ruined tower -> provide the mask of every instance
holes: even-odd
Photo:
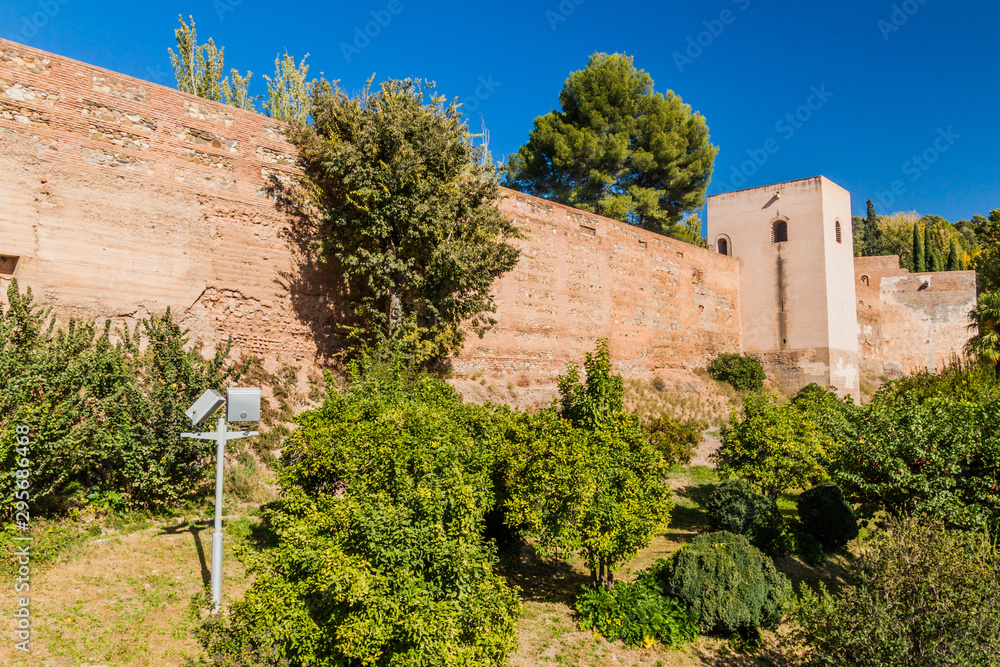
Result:
[[[708,198],[708,240],[717,252],[738,258],[740,265],[742,344],[744,352],[762,358],[768,371],[787,391],[795,391],[812,382],[835,387],[842,395],[851,394],[859,401],[859,353],[850,193],[824,177],[811,178],[717,195]]]

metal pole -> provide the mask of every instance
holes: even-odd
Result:
[[[226,419],[223,414],[218,421],[216,433],[217,449],[217,462],[214,530],[212,544],[211,586],[212,590],[213,611],[218,612],[221,601],[222,557],[223,536],[222,529],[222,505],[224,466],[224,451],[227,438],[227,424]]]

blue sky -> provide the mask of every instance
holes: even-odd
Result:
[[[613,2],[609,0],[513,0],[503,3],[449,3],[426,0],[369,0],[314,2],[247,0],[163,0],[145,3],[112,3],[81,0],[4,0],[0,7],[0,36],[106,68],[168,85],[175,84],[167,56],[179,14],[195,16],[200,39],[213,38],[226,49],[226,66],[252,70],[255,92],[260,93],[277,53],[310,54],[311,73],[340,81],[347,90],[358,90],[369,77],[422,77],[436,81],[441,92],[465,100],[473,130],[487,124],[495,158],[513,153],[527,140],[534,118],[555,109],[564,80],[596,51],[629,53],[654,79],[658,90],[671,89],[707,119],[714,144],[721,148],[709,194],[823,174],[851,191],[855,215],[864,213],[866,199],[875,198],[879,213],[908,210],[937,214],[954,221],[1000,208],[1000,64],[997,41],[1000,3],[984,0],[843,0],[839,2],[794,2],[790,0],[711,0],[703,2]],[[375,37],[357,37],[366,29]]]

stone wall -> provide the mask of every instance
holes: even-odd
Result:
[[[855,267],[862,374],[877,382],[882,376],[890,379],[926,369],[939,370],[956,356],[962,355],[964,344],[971,337],[969,313],[976,305],[976,275],[974,271],[911,274],[908,270],[899,268],[899,258],[895,256],[855,258]]]
[[[277,210],[268,196],[268,182],[295,178],[294,148],[282,139],[280,125],[271,119],[2,40],[0,42],[0,234],[0,265],[0,288],[13,276],[62,315],[130,322],[168,308],[210,351],[233,335],[237,349],[308,367],[320,362],[336,342],[330,339],[338,313],[331,290],[334,278],[303,251],[309,230]],[[499,326],[482,340],[471,335],[457,370],[546,381],[593,348],[597,337],[610,337],[618,369],[630,376],[648,376],[660,369],[692,369],[722,351],[740,351],[739,276],[736,260],[612,221],[507,190],[501,206],[525,232],[520,265],[497,284]]]

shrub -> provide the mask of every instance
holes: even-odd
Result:
[[[815,538],[828,550],[834,550],[842,548],[859,534],[858,523],[852,507],[846,500],[841,489],[834,484],[824,484],[807,490],[798,497],[798,514],[804,530]]]
[[[755,492],[743,480],[732,480],[716,486],[711,493],[705,505],[708,514],[711,530],[727,532],[743,535],[756,547],[767,552],[781,551],[775,543],[780,538],[785,527],[785,522],[774,500]]]
[[[643,431],[651,445],[662,454],[668,465],[688,464],[700,442],[705,425],[697,421],[681,421],[663,413],[660,417],[647,419],[643,424]]]
[[[710,362],[708,369],[711,376],[717,380],[727,382],[740,391],[759,391],[763,389],[766,374],[762,365],[759,360],[751,356],[743,356],[735,354],[721,354]]]
[[[886,665],[924,665],[938,667],[977,667],[1000,664],[1000,570],[1000,556],[985,534],[949,531],[942,522],[906,518],[892,521],[886,529],[879,531],[852,569],[856,585],[831,596],[821,587],[818,595],[805,585],[794,615],[798,623],[800,637],[811,647],[807,657],[815,666],[870,667]]]
[[[784,575],[776,571],[773,562],[743,536],[725,532],[714,532],[700,535],[670,559],[655,566],[657,578],[664,593],[679,600],[697,617],[701,630],[706,632],[716,630],[754,636],[759,628],[774,629],[781,622],[785,605],[791,591],[791,585]]]
[[[654,579],[647,574],[634,583],[618,584],[613,588],[584,586],[575,604],[580,626],[584,630],[593,629],[611,641],[621,640],[628,646],[651,646],[655,640],[669,647],[694,639],[698,633],[698,626],[679,602],[662,594]]]
[[[922,401],[901,399],[893,404],[872,401],[856,420],[857,437],[844,445],[836,478],[848,500],[854,503],[859,517],[870,520],[881,512],[896,515],[921,514],[938,517],[954,528],[981,530],[987,528],[1000,535],[1000,400],[979,405],[937,397]]]
[[[211,359],[205,360],[197,350],[186,348],[186,333],[173,320],[169,310],[119,332],[119,342],[113,342],[110,321],[102,329],[90,321],[69,320],[65,328],[57,328],[49,312],[34,305],[30,288],[22,295],[13,279],[8,290],[8,308],[0,311],[0,481],[1,516],[11,508],[15,489],[14,458],[18,454],[15,425],[29,428],[32,512],[43,515],[65,513],[71,503],[86,503],[88,498],[106,500],[123,508],[155,508],[208,491],[204,483],[214,472],[214,466],[204,465],[216,446],[210,441],[179,438],[180,433],[191,428],[184,411],[207,388],[221,389],[239,378],[244,367],[225,363],[230,347],[222,346]]]
[[[828,476],[824,467],[829,451],[835,446],[829,435],[793,405],[779,405],[775,398],[754,394],[743,397],[743,418],[734,413],[730,425],[722,429],[722,446],[712,455],[723,478],[741,478],[755,489],[776,500],[781,493],[793,488],[802,488],[808,484],[824,480]]]
[[[953,361],[939,372],[935,373],[924,370],[899,380],[888,383],[881,388],[872,399],[873,404],[899,405],[914,401],[921,403],[933,398],[942,398],[978,404],[994,402],[1000,399],[1000,384],[997,380],[993,365],[958,359]]]
[[[284,496],[264,510],[265,521],[275,535],[272,545],[254,558],[255,583],[233,606],[225,624],[207,628],[202,640],[210,656],[276,655],[294,667],[351,664],[380,665],[392,664],[491,667],[502,664],[514,646],[519,606],[517,595],[494,570],[497,558],[491,543],[483,539],[484,516],[495,504],[491,472],[505,429],[496,414],[484,407],[464,405],[450,385],[423,376],[411,377],[397,366],[388,371],[354,363],[350,388],[344,395],[331,390],[322,406],[297,417],[299,425],[284,450],[278,477]]]

